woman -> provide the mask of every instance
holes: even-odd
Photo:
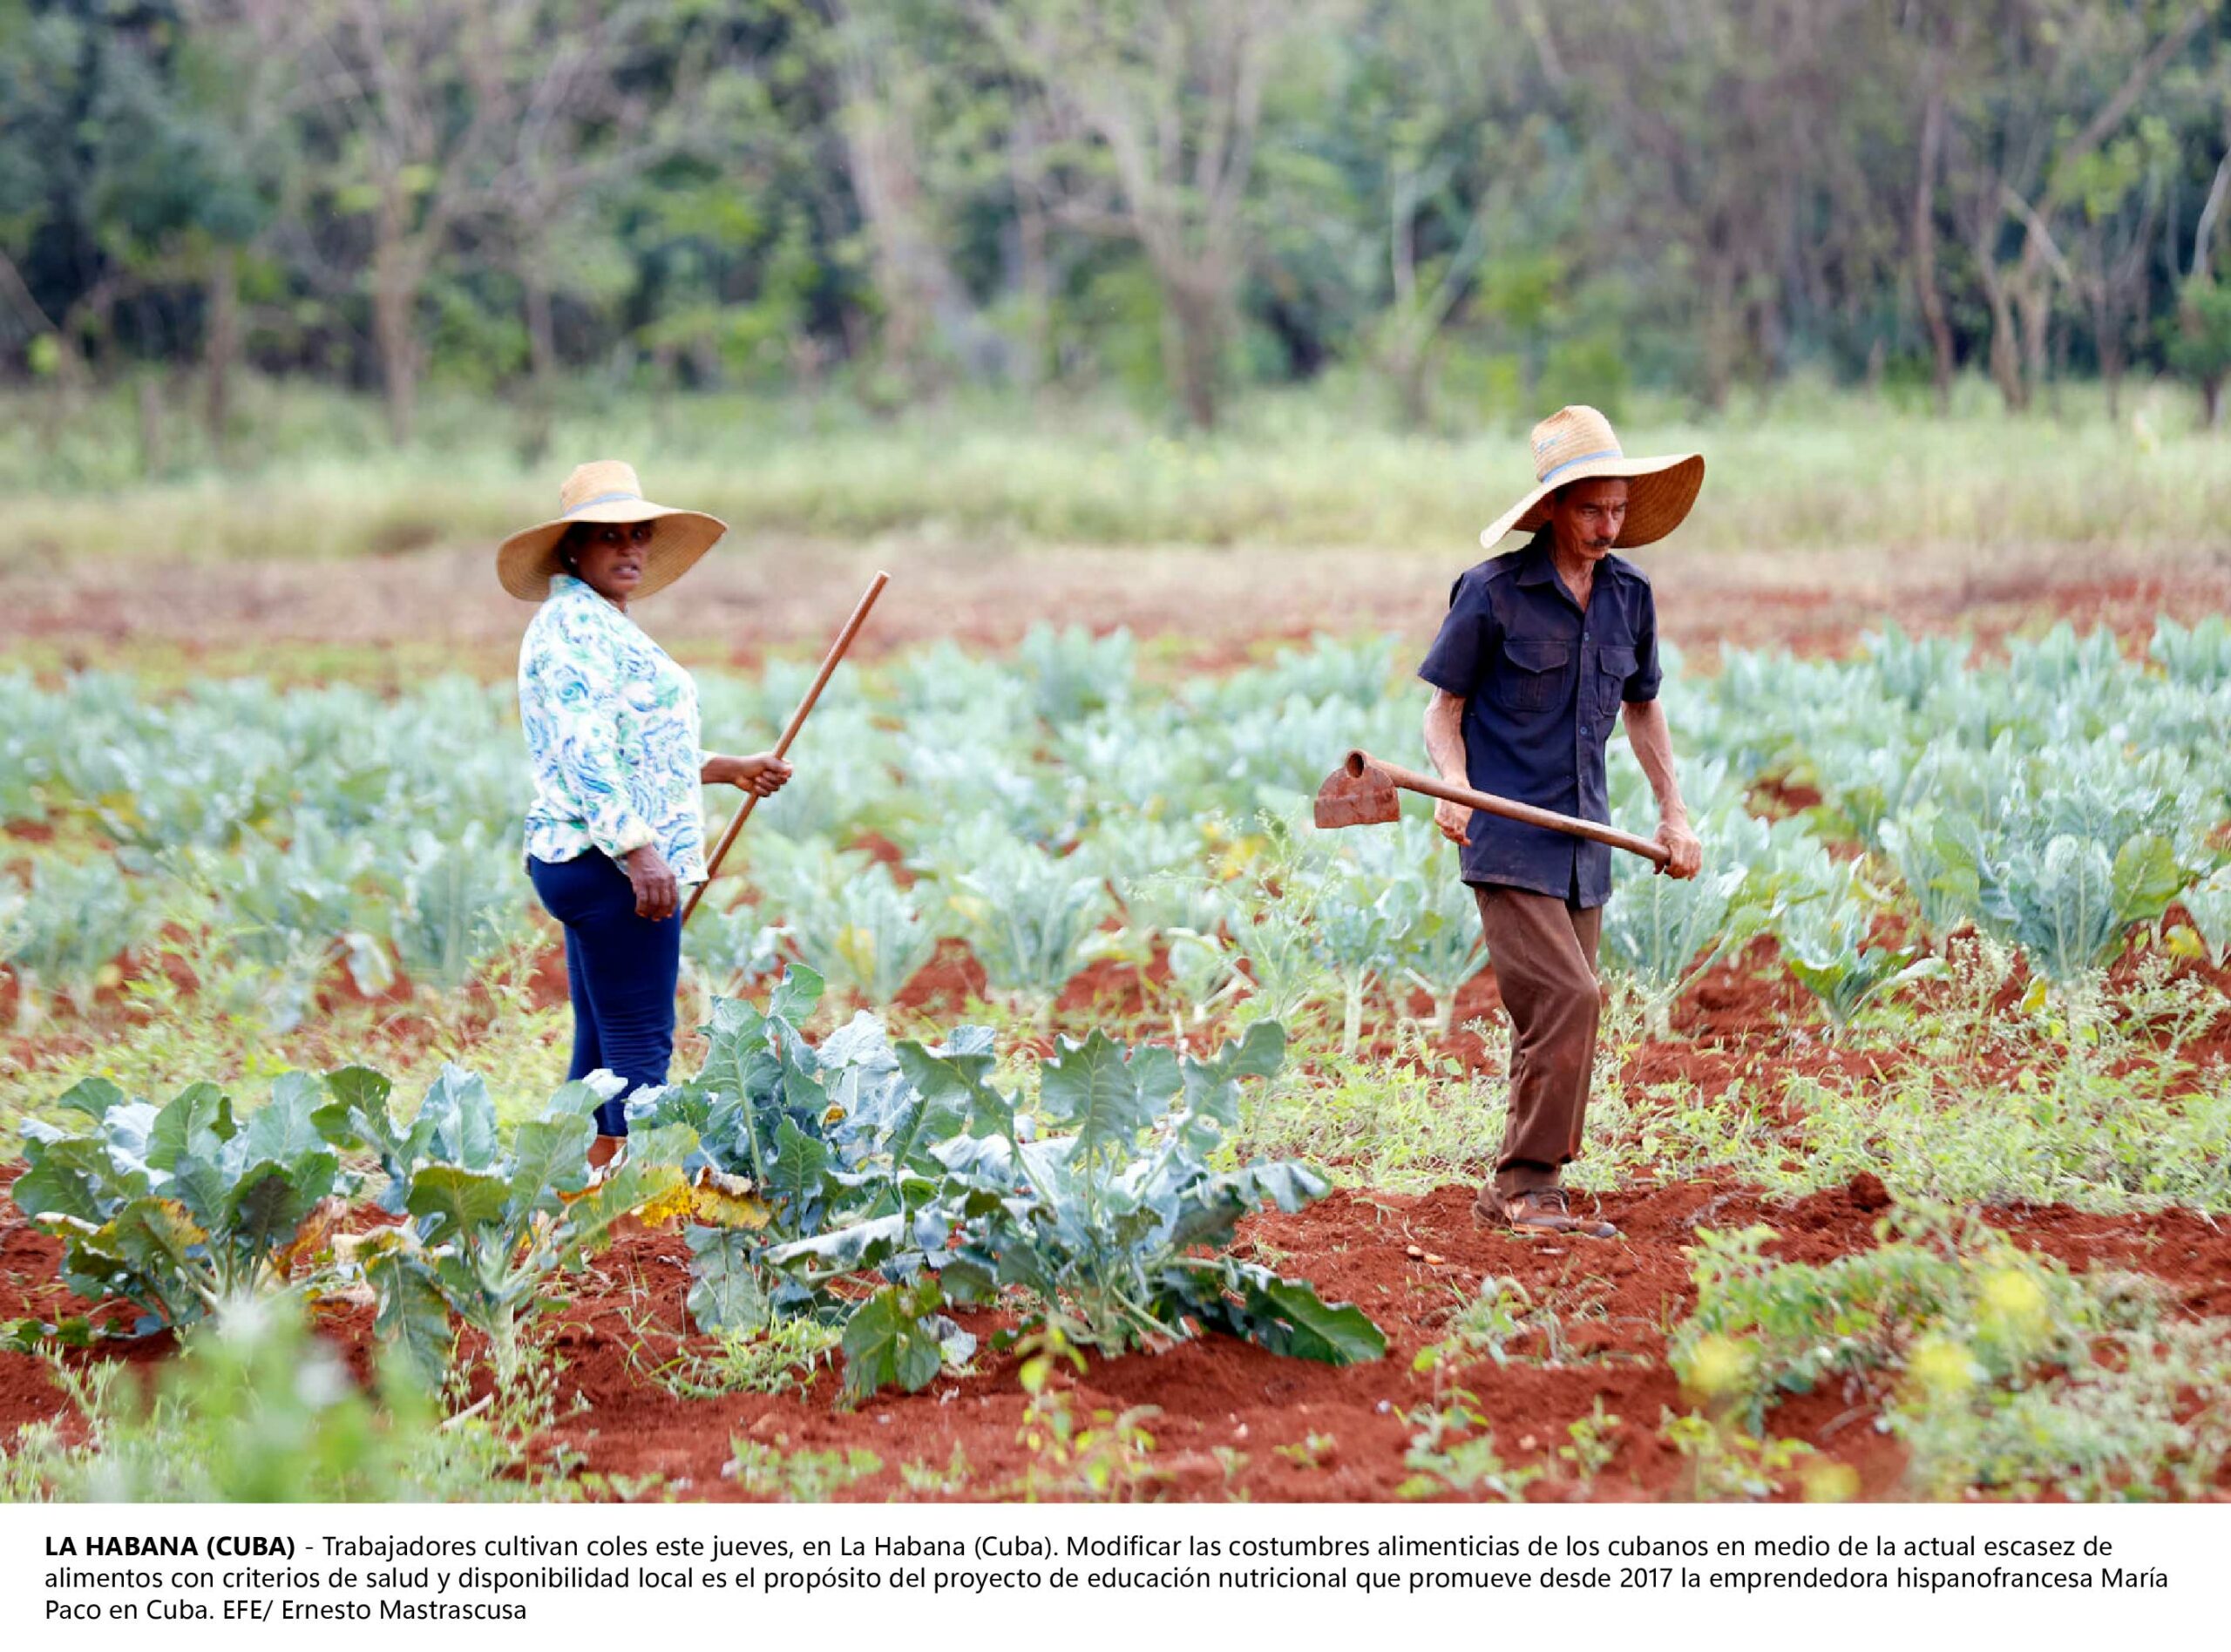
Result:
[[[718,518],[646,502],[632,466],[602,460],[578,466],[561,488],[561,516],[506,539],[498,553],[498,579],[512,595],[542,604],[522,640],[518,692],[537,794],[526,818],[527,870],[541,903],[563,926],[575,1032],[568,1079],[606,1069],[627,1081],[626,1090],[598,1108],[589,1163],[600,1169],[618,1156],[627,1134],[624,1099],[635,1089],[665,1084],[673,1050],[683,887],[706,879],[701,785],[726,783],[767,797],[792,775],[791,765],[770,755],[726,757],[701,748],[698,699],[692,678],[628,617],[628,604],[680,579],[726,531]]]

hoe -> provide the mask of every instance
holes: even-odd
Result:
[[[1609,844],[1648,859],[1663,870],[1670,852],[1658,843],[1610,827],[1448,783],[1384,761],[1358,748],[1348,753],[1341,766],[1325,781],[1315,799],[1314,824],[1323,829],[1390,823],[1400,817],[1399,791],[1407,790],[1461,804],[1473,809]]]

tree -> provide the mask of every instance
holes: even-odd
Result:
[[[957,363],[982,377],[1005,370],[1005,343],[985,322],[948,256],[947,211],[960,192],[938,190],[926,148],[927,134],[940,124],[987,123],[978,140],[989,151],[1004,111],[989,107],[942,11],[899,0],[826,0],[830,21],[818,43],[835,76],[837,125],[842,135],[848,174],[867,237],[881,316],[880,344],[885,358],[917,394],[934,388]]]
[[[1662,302],[1697,335],[1704,399],[1719,406],[1739,378],[1762,379],[1781,369],[1789,351],[1788,321],[1797,301],[1812,292],[1825,308],[1830,260],[1851,244],[1831,233],[1850,221],[1840,205],[1861,192],[1850,180],[1847,143],[1858,83],[1847,68],[1875,11],[1857,0],[1740,0],[1704,8],[1673,0],[1629,0],[1585,19],[1568,11],[1553,19],[1559,57],[1573,78],[1590,123],[1611,140],[1602,152],[1606,198],[1591,207],[1591,257],[1603,257],[1611,237],[1626,239]]]
[[[2056,236],[2056,221],[2075,201],[2099,152],[2126,127],[2149,88],[2213,17],[2218,0],[2103,8],[2072,0],[2002,0],[1977,36],[1993,54],[1990,68],[1970,64],[1953,103],[1960,158],[1952,170],[1971,257],[1990,308],[1990,371],[2010,410],[2026,409],[2045,382],[2054,288],[2078,284]],[[2004,258],[2001,248],[2011,227],[2017,255]]]
[[[1266,89],[1288,41],[1331,14],[1331,0],[976,0],[970,13],[1035,99],[1053,143],[1067,146],[1066,166],[1046,178],[1057,216],[1074,226],[1134,240],[1146,255],[1162,301],[1163,370],[1191,422],[1204,430],[1216,423],[1237,316],[1235,297],[1250,247],[1246,213]]]
[[[2180,292],[2177,314],[2167,338],[2167,359],[2173,369],[2193,382],[2201,392],[2204,423],[2212,430],[2221,427],[2224,382],[2231,376],[2231,288],[2220,283],[2214,274],[2214,246],[2223,219],[2227,198],[2231,198],[2231,112],[2226,112],[2223,130],[2224,152],[2216,166],[2195,224],[2190,266]]]
[[[431,271],[461,227],[477,222],[510,235],[515,267],[528,273],[541,268],[548,241],[540,228],[568,195],[647,159],[651,149],[636,141],[645,117],[642,101],[627,96],[614,77],[656,9],[647,4],[600,5],[593,0],[207,0],[218,15],[245,25],[270,60],[288,64],[309,150],[322,166],[314,203],[361,229],[374,339],[392,438],[406,443],[413,433],[417,383],[424,367],[419,304]],[[312,269],[356,277],[352,246],[328,259],[302,217],[297,219],[298,255]],[[531,274],[526,282],[530,313],[547,299]]]

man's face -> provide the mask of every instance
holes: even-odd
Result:
[[[1627,508],[1629,484],[1624,478],[1603,478],[1575,483],[1552,497],[1550,518],[1558,549],[1566,555],[1593,563],[1607,553],[1620,536]]]

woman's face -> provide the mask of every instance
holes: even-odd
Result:
[[[571,544],[573,565],[580,578],[607,599],[623,604],[640,584],[645,571],[648,551],[656,531],[655,521],[630,523],[584,525]]]

